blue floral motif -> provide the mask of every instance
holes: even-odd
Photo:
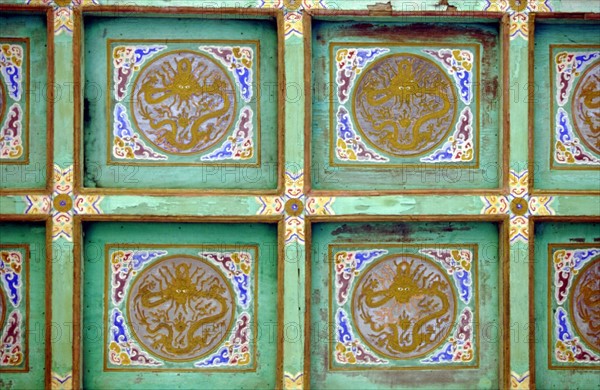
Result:
[[[346,364],[385,364],[389,362],[384,359],[382,359],[373,354],[367,347],[362,344],[360,340],[356,339],[352,333],[350,324],[348,318],[348,314],[342,309],[340,307],[336,313],[335,323],[336,321],[337,340],[334,354],[334,358],[337,363]]]
[[[16,101],[20,101],[22,94],[22,78],[23,76],[21,66],[24,60],[23,55],[23,46],[7,44],[0,50],[0,70],[5,80],[7,85],[9,85],[9,95]]]
[[[143,267],[144,264],[158,257],[166,255],[168,252],[163,250],[145,251],[139,250],[141,251],[135,251],[132,257],[133,269],[138,270]]]
[[[9,290],[9,298],[14,307],[18,306],[21,298],[20,295],[20,287],[21,287],[19,275],[13,272],[8,273],[4,274],[4,278],[5,284]]]
[[[581,269],[586,262],[592,258],[600,254],[600,249],[593,248],[591,249],[586,249],[576,250],[573,255],[574,264],[573,265],[573,269],[577,270]]]
[[[253,76],[254,50],[251,47],[225,46],[201,46],[200,49],[211,54],[216,59],[220,61],[234,76],[238,85],[242,99],[246,102],[250,102],[253,95],[253,86],[252,88]]]
[[[145,61],[147,57],[164,49],[167,46],[140,46],[135,49],[134,53],[135,57],[135,65],[139,65]]]
[[[582,69],[582,67],[587,66],[587,63],[600,56],[600,52],[593,52],[589,53],[585,53],[580,55],[575,56],[575,69],[578,71]]]
[[[356,137],[356,133],[354,131],[350,122],[349,114],[344,107],[340,107],[338,114],[338,136],[343,140],[347,140]]]
[[[112,341],[119,343],[122,342],[127,342],[128,338],[126,334],[125,325],[125,320],[123,315],[118,308],[114,308],[112,315],[112,328],[111,326]]]
[[[427,249],[423,249],[419,252],[434,259],[443,266],[447,273],[452,276],[460,293],[460,298],[465,304],[469,304],[473,294],[472,289],[473,282],[471,268],[471,259],[472,253],[468,250],[449,250]],[[458,255],[458,259],[454,257]]]
[[[458,80],[461,98],[465,104],[470,104],[473,98],[472,93],[472,76],[470,71],[462,70],[455,73],[455,78]]]
[[[354,161],[388,162],[389,159],[380,155],[366,146],[361,137],[356,134],[351,121],[349,113],[344,106],[339,106],[337,116],[337,133],[338,139],[336,143],[336,152],[337,158],[343,161],[349,160]]]
[[[248,313],[244,312],[238,316],[235,326],[231,332],[229,339],[225,342],[224,346],[210,356],[194,364],[197,367],[226,366],[242,366],[250,364],[252,359],[250,345],[251,334],[250,325],[251,316]]]
[[[436,352],[421,360],[421,363],[429,364],[450,363],[464,363],[474,361],[474,345],[473,338],[474,334],[473,323],[473,313],[470,307],[465,307],[462,312],[452,337]]]
[[[251,76],[252,71],[248,68],[244,68],[240,67],[240,68],[235,69],[235,75],[240,87],[241,91],[242,98],[248,103],[251,99],[252,95]]]
[[[433,363],[452,362],[454,356],[452,352],[453,346],[451,343],[448,343],[438,352],[421,361],[424,363]]]
[[[22,79],[20,72],[18,67],[13,65],[5,68],[4,71],[9,80],[11,85],[10,92],[11,96],[16,100],[20,100],[21,95],[21,91],[20,87]]]
[[[473,160],[474,153],[473,152],[474,145],[473,138],[473,115],[469,105],[462,110],[455,127],[455,131],[443,145],[442,147],[435,151],[430,155],[420,159],[420,161],[433,163],[438,162],[468,162]]]
[[[356,264],[356,270],[360,270],[363,264],[367,263],[383,254],[387,253],[387,250],[372,250],[370,251],[358,251],[355,253],[355,257],[357,261]]]
[[[240,112],[239,119],[233,131],[233,134],[226,139],[221,146],[212,152],[199,158],[202,161],[227,160],[227,159],[238,160],[244,160],[249,159],[254,155],[253,130],[253,126],[252,119],[254,114],[250,107],[246,105]]]
[[[227,276],[233,283],[240,305],[245,309],[247,309],[251,300],[251,294],[249,293],[250,285],[250,277],[252,261],[252,256],[247,252],[199,252],[200,256],[209,260],[217,264],[225,271]]]
[[[339,102],[343,104],[349,99],[350,91],[358,75],[363,68],[376,57],[390,51],[386,48],[351,48],[341,48],[336,51],[335,57],[337,74],[336,76],[337,94]]]
[[[200,159],[204,161],[213,160],[224,160],[232,158],[233,154],[233,145],[231,141],[227,139],[222,146],[213,152],[204,156]]]
[[[572,340],[574,337],[567,320],[567,312],[561,307],[557,307],[555,317],[557,322],[556,331],[556,335],[558,339],[564,342]]]
[[[453,77],[460,95],[460,97],[464,104],[469,105],[473,102],[473,65],[474,55],[470,50],[462,49],[452,49],[444,48],[437,50],[425,49],[422,51],[437,59]]]
[[[344,343],[353,341],[354,338],[349,328],[348,319],[347,315],[343,309],[339,309],[337,313],[337,341]]]
[[[451,161],[453,156],[452,149],[452,142],[448,141],[441,148],[436,151],[431,155],[421,159],[421,161],[426,162],[440,162]]]
[[[128,115],[125,107],[121,103],[116,103],[114,111],[114,115],[115,123],[113,131],[114,135],[122,138],[127,137],[132,137],[134,133],[133,134],[132,126],[128,118]]]
[[[462,271],[454,272],[453,277],[457,286],[460,291],[460,298],[464,303],[469,303],[472,295],[471,292],[472,280],[470,272],[464,270],[460,270]]]
[[[248,284],[249,286],[248,279],[249,281],[248,275],[244,274],[238,274],[233,277],[234,282],[237,289],[239,293],[240,302],[244,308],[247,308],[250,298],[248,294]]]
[[[563,109],[559,107],[557,114],[557,120],[558,128],[557,126],[558,136],[559,140],[564,143],[571,142],[574,138],[574,134],[571,128],[570,128],[568,116],[567,112]]]
[[[387,53],[390,49],[382,48],[376,48],[372,49],[357,49],[356,56],[357,59],[356,64],[359,68],[362,68],[375,58],[381,54]]]
[[[227,347],[223,347],[216,353],[210,357],[205,360],[195,364],[195,366],[202,367],[216,366],[229,363],[229,352]]]

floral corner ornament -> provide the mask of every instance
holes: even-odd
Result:
[[[497,196],[486,196],[480,197],[485,206],[481,209],[481,214],[508,214],[510,217],[510,243],[513,244],[520,241],[526,244],[529,239],[528,222],[531,215],[554,215],[555,211],[550,207],[555,198],[551,196],[530,196],[528,185],[528,171],[526,170],[519,173],[511,169],[509,178],[510,188],[510,192],[508,196],[503,195]]]
[[[295,36],[301,38],[303,35],[303,30],[302,13],[304,10],[319,9],[327,9],[328,6],[325,0],[258,0],[256,6],[259,8],[271,8],[282,9],[284,12],[284,31],[285,39]]]
[[[27,49],[24,45],[0,42],[0,83],[4,84],[6,89],[0,85],[0,121],[4,116],[6,110],[6,118],[0,124],[0,160],[13,160],[21,158],[24,152],[23,143],[23,133],[26,119],[24,115],[25,108],[23,104],[26,99],[22,97],[25,95],[24,86],[24,79],[29,77],[26,61],[29,60],[24,56]],[[6,109],[9,104],[10,108]]]
[[[486,0],[484,6],[484,11],[497,12],[507,12],[510,18],[510,37],[513,39],[520,37],[527,40],[529,32],[528,30],[529,14],[531,12],[550,12],[553,10],[550,4],[550,0]]]
[[[25,201],[26,205],[25,214],[51,214],[53,222],[52,232],[53,240],[56,240],[62,237],[68,241],[72,242],[73,222],[73,214],[102,214],[103,212],[99,205],[104,197],[96,195],[82,195],[74,194],[73,179],[73,165],[63,169],[55,163],[53,177],[53,191],[51,196],[43,195],[37,195],[25,196]]]
[[[260,206],[257,215],[285,215],[285,241],[286,245],[296,242],[303,246],[305,242],[305,215],[335,215],[332,206],[335,201],[335,197],[306,197],[304,193],[304,178],[303,169],[295,173],[288,171],[285,175],[285,190],[283,195],[256,197],[257,202]]]
[[[56,36],[64,32],[72,35],[74,26],[73,13],[74,6],[75,7],[94,5],[99,5],[99,0],[26,0],[26,5],[39,6],[41,5],[46,6],[51,6],[54,11],[54,32]]]
[[[0,363],[0,367],[11,369],[18,369],[23,366],[24,359],[27,352],[24,348],[24,335],[26,331],[24,323],[24,317],[28,303],[25,301],[29,298],[24,293],[27,275],[24,275],[25,260],[23,255],[20,251],[10,250],[1,250],[0,255],[0,299],[5,299],[1,308],[0,317]]]

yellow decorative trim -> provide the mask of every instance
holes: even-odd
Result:
[[[284,377],[284,388],[285,390],[296,389],[300,390],[303,389],[303,374],[298,372],[295,376],[287,372],[285,372]]]
[[[530,375],[529,371],[527,371],[520,376],[516,372],[512,371],[511,374],[511,389],[526,389],[528,390],[530,387]]]
[[[52,390],[57,389],[66,390],[70,390],[73,388],[72,381],[72,374],[71,372],[67,373],[64,377],[54,372],[52,373],[51,388]]]

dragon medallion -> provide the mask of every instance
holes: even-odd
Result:
[[[150,61],[141,71],[134,84],[131,111],[141,134],[157,147],[166,152],[176,154],[192,154],[204,151],[217,144],[225,136],[235,120],[236,100],[234,84],[224,68],[211,58],[198,52],[185,50],[180,50],[163,54]]]
[[[591,150],[600,155],[600,61],[596,61],[583,75],[576,86],[573,96],[572,103],[572,111],[575,128],[581,139]]]
[[[400,157],[409,157],[422,154],[436,147],[447,138],[453,127],[458,108],[453,83],[443,70],[428,58],[406,53],[385,56],[369,65],[360,76],[353,97],[353,110],[358,129],[366,140],[381,151]]]
[[[410,359],[422,356],[433,350],[446,340],[452,328],[456,315],[456,296],[446,273],[430,260],[414,255],[405,254],[388,256],[370,266],[360,277],[352,298],[352,313],[357,330],[361,336],[371,348],[391,359]]]
[[[600,352],[600,257],[597,257],[578,273],[577,277],[574,282],[574,288],[570,303],[570,307],[576,330],[589,345],[598,352]]]
[[[162,260],[143,270],[133,282],[127,301],[127,311],[133,334],[148,351],[166,360],[173,361],[189,361],[197,359],[211,352],[227,337],[234,319],[235,303],[232,289],[221,272],[211,264],[200,258],[184,256],[174,256]]]

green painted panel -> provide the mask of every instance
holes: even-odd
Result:
[[[313,187],[322,189],[498,188],[500,180],[499,155],[501,141],[499,88],[501,84],[501,58],[497,24],[468,23],[454,24],[419,21],[414,23],[352,23],[315,21],[313,28],[313,85],[311,158],[314,169]],[[323,177],[334,177],[336,180],[320,181]]]
[[[535,293],[534,299],[535,311],[536,336],[534,345],[536,356],[536,383],[539,388],[556,389],[567,387],[574,388],[595,388],[598,381],[598,369],[600,369],[600,340],[597,327],[600,320],[597,308],[598,283],[600,279],[600,226],[596,224],[552,223],[540,223],[535,227],[535,257],[534,261]]]
[[[47,83],[47,62],[46,21],[44,16],[3,14],[0,18],[1,29],[0,38],[0,188],[44,188],[46,183],[46,153],[47,133],[46,110],[50,89]]]
[[[277,241],[275,225],[165,224],[95,223],[85,226],[83,334],[84,387],[113,388],[125,383],[136,388],[164,388],[167,380],[170,388],[187,388],[197,385],[199,378],[210,388],[226,388],[233,382],[245,388],[274,388],[277,363]]]
[[[267,20],[253,21],[239,20],[139,18],[109,18],[89,17],[84,19],[85,85],[84,89],[85,119],[85,185],[89,187],[153,188],[208,188],[273,189],[277,182],[277,81],[277,40],[275,23]],[[121,171],[129,174],[111,175],[110,171]]]
[[[600,190],[600,142],[598,135],[597,99],[600,70],[600,26],[596,24],[576,24],[538,23],[535,30],[535,103],[534,144],[535,188],[550,190]],[[550,110],[540,109],[549,106]]]
[[[497,388],[499,383],[500,351],[502,344],[499,334],[499,284],[498,227],[489,223],[366,223],[317,224],[313,227],[314,241],[311,264],[311,339],[310,344],[311,388],[432,388],[440,386],[455,388]]]
[[[46,248],[45,243],[45,227],[41,224],[31,224],[1,223],[0,228],[0,279],[0,333],[2,341],[0,355],[0,388],[44,388],[45,348],[45,316],[46,312],[45,297]],[[56,332],[60,332],[64,329],[59,327]]]

